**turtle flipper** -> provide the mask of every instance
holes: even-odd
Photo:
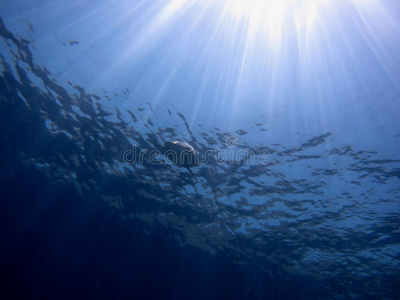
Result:
[[[198,181],[196,177],[190,168],[187,168],[190,173],[192,174],[196,181],[197,183]]]

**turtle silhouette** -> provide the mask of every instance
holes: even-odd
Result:
[[[175,165],[181,167],[187,168],[188,170],[193,176],[198,183],[198,181],[196,177],[190,168],[195,167],[199,165],[199,157],[197,153],[191,145],[185,142],[179,141],[174,141],[170,142],[164,142],[164,156],[169,160]]]

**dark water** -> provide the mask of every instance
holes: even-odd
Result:
[[[196,184],[188,171],[164,163],[154,164],[147,152],[158,149],[164,141],[184,138],[205,158],[207,151],[217,148],[232,151],[227,141],[234,136],[246,136],[248,128],[226,133],[216,128],[194,128],[184,115],[170,107],[153,107],[151,103],[143,103],[131,111],[109,111],[103,108],[100,96],[87,93],[84,86],[69,84],[68,88],[54,80],[50,72],[35,63],[27,40],[15,36],[1,20],[0,33],[11,53],[11,60],[1,52],[2,75],[0,79],[1,165],[0,251],[1,293],[3,299],[68,299],[72,298],[129,299],[400,299],[399,245],[400,237],[399,190],[399,157],[382,158],[377,151],[367,149],[353,150],[352,145],[328,143],[336,132],[325,132],[294,145],[233,145],[246,153],[255,154],[256,161],[250,163],[242,156],[238,160],[221,162],[214,153],[194,171],[201,183]],[[127,150],[146,151],[140,163],[127,162]],[[322,159],[333,161],[328,167],[318,163]],[[160,126],[161,118],[168,119],[169,126]],[[266,126],[256,120],[253,127],[259,129]],[[268,164],[259,157],[268,152]],[[344,181],[335,188],[334,178]],[[310,175],[296,176],[298,169]],[[278,168],[286,164],[285,172]]]

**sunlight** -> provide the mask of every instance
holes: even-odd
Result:
[[[302,1],[294,0],[282,0],[278,1],[274,0],[226,0],[225,5],[225,12],[238,19],[243,19],[248,22],[250,35],[260,31],[267,31],[271,37],[280,37],[284,26],[286,22],[295,16],[302,15],[302,23],[306,24],[308,31],[313,26],[316,15],[315,14],[317,4],[325,1],[323,0],[306,0]],[[296,27],[300,24],[296,23]]]
[[[227,0],[225,10],[230,13],[234,16],[238,18],[246,18],[250,24],[254,26],[266,28],[272,31],[277,30],[281,25],[284,17],[285,9],[289,2],[293,2],[293,0],[284,0],[280,1],[268,0]]]

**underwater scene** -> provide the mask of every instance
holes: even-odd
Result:
[[[0,299],[400,299],[400,2],[396,0],[263,0],[123,0],[119,1],[3,0],[0,4],[0,120],[1,124]]]

